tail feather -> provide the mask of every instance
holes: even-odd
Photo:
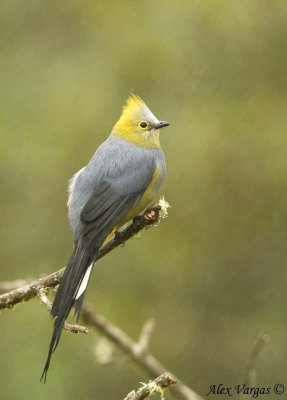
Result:
[[[53,306],[51,311],[53,316],[60,318],[61,314],[64,314],[69,309],[68,314],[75,299],[78,290],[83,278],[84,278],[87,269],[90,264],[91,254],[91,250],[86,247],[81,247],[75,251],[77,252],[75,260],[71,266],[68,264],[67,268],[71,269],[71,272],[63,282],[63,292],[58,295],[57,292],[54,302],[56,302],[57,313],[58,314],[54,315],[55,309],[53,311]],[[62,285],[62,280],[60,285]]]
[[[78,322],[82,308],[85,296],[86,291],[89,281],[93,267],[93,262],[87,269],[83,279],[82,280],[76,295],[74,303],[75,312],[74,314],[76,317],[76,321]]]
[[[51,357],[59,342],[64,324],[75,301],[77,293],[87,270],[91,263],[91,262],[95,260],[95,254],[97,254],[99,247],[96,248],[86,245],[79,244],[75,249],[69,261],[61,281],[52,306],[51,312],[52,316],[56,318],[54,324],[54,328],[51,340],[47,359],[40,381],[44,380],[46,382],[47,373],[49,368]],[[76,309],[77,321],[79,318],[84,298],[84,291],[76,303]]]
[[[55,298],[51,309],[51,313],[52,317],[57,317],[60,307],[61,303],[65,297],[66,293],[68,290],[71,281],[73,277],[73,274],[75,269],[75,265],[79,251],[79,247],[78,247],[76,248],[75,248],[72,254],[65,270],[59,286],[57,290]]]
[[[40,380],[40,383],[44,378],[44,383],[46,383],[46,380],[48,371],[50,364],[51,357],[54,351],[55,351],[60,339],[62,330],[65,322],[65,318],[61,320],[57,318],[54,324],[54,328],[51,341],[50,343],[48,355]]]
[[[80,295],[80,297],[75,300],[74,304],[74,308],[75,310],[74,315],[76,318],[76,322],[78,322],[80,317],[80,316],[84,301],[86,290]]]

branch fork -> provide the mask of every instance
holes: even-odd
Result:
[[[147,373],[151,376],[154,380],[136,391],[131,392],[125,400],[139,400],[144,399],[156,391],[160,391],[166,387],[171,386],[171,390],[174,396],[182,400],[203,400],[197,393],[173,376],[171,376],[163,365],[149,352],[148,347],[154,326],[154,321],[150,320],[145,323],[143,327],[138,341],[134,341],[124,332],[107,320],[88,304],[84,304],[82,311],[82,318],[85,324],[101,332],[104,336],[118,347]],[[45,307],[50,311],[51,309],[51,303],[47,295],[50,290],[58,285],[63,275],[65,268],[63,268],[58,271],[32,282],[0,282],[0,291],[11,290],[8,292],[0,295],[0,309],[9,309],[19,303],[38,297]],[[122,245],[128,240],[144,229],[158,223],[161,219],[166,217],[169,205],[162,197],[158,204],[153,205],[142,215],[134,219],[133,223],[118,233],[104,244],[100,250],[98,255],[98,259],[104,256],[115,248]],[[86,326],[74,325],[65,323],[65,329],[74,333],[79,332],[88,333]]]

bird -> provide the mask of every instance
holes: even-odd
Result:
[[[52,355],[58,345],[64,324],[74,305],[76,320],[79,320],[89,279],[100,248],[113,234],[129,221],[146,210],[154,199],[162,183],[166,173],[165,157],[160,145],[159,135],[160,129],[169,126],[168,122],[158,120],[145,103],[138,95],[131,93],[123,107],[121,115],[107,139],[100,145],[87,165],[76,173],[70,181],[69,189],[68,210],[70,224],[74,234],[74,248],[65,270],[54,299],[51,310],[51,315],[55,320],[47,358],[41,378],[45,383]]]

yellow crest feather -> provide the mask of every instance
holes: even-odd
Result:
[[[142,108],[147,107],[144,101],[137,95],[133,93],[131,93],[131,94],[127,100],[125,105],[123,106],[123,110],[122,115],[124,115],[127,117],[131,117],[137,115]]]

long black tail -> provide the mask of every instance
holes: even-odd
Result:
[[[100,245],[97,246],[89,244],[83,244],[82,240],[75,248],[64,273],[55,297],[51,311],[51,315],[56,318],[54,324],[54,328],[48,354],[47,360],[40,381],[44,380],[45,383],[48,371],[52,354],[55,350],[59,342],[64,324],[73,305],[79,288],[87,270],[91,263],[95,261]],[[76,308],[77,320],[80,314],[84,296],[84,292],[76,301],[77,305]]]

